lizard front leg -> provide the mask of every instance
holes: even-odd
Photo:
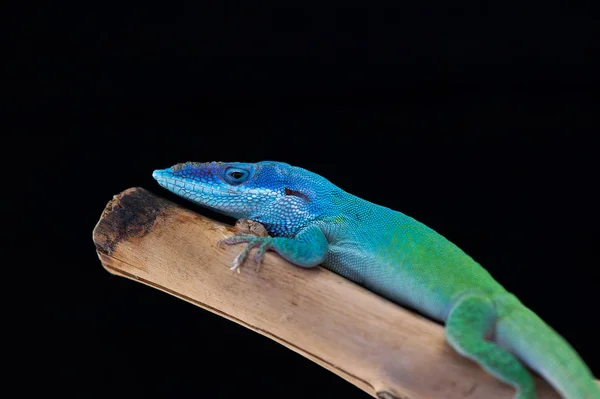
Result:
[[[257,266],[261,264],[263,260],[265,252],[270,249],[275,251],[282,257],[295,265],[306,268],[314,267],[323,262],[328,250],[328,242],[324,234],[317,226],[311,225],[299,231],[293,238],[279,237],[271,237],[257,236],[249,234],[239,234],[220,241],[219,244],[226,244],[231,245],[241,243],[248,243],[245,249],[235,258],[231,270],[239,270],[240,266],[246,261],[252,248],[258,248],[254,258]]]

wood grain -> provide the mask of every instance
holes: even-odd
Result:
[[[108,204],[94,230],[93,236],[99,258],[107,271],[156,288],[228,319],[266,336],[319,364],[375,397],[389,399],[462,398],[479,399],[512,398],[514,390],[493,378],[476,365],[458,355],[445,343],[442,326],[388,301],[323,268],[305,269],[293,266],[273,253],[268,253],[258,272],[252,264],[242,268],[241,274],[228,269],[242,246],[216,246],[217,241],[233,234],[233,227],[216,222],[154,195],[142,188],[131,188],[117,195]],[[539,398],[560,398],[546,383],[538,379]]]

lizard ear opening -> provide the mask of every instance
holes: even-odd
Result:
[[[304,194],[300,192],[286,187],[284,191],[286,196],[287,195],[296,196],[308,202],[310,202],[310,199]]]

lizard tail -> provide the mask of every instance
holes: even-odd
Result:
[[[532,311],[519,302],[513,294],[496,299],[497,318],[495,335],[497,343],[515,354],[526,364],[542,376],[566,399],[600,399],[600,388],[596,385],[592,373],[578,354],[561,336]]]

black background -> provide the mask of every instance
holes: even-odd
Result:
[[[16,107],[4,131],[15,134],[3,140],[3,250],[9,313],[16,321],[5,328],[17,335],[4,343],[18,354],[9,364],[24,392],[57,393],[64,397],[177,398],[259,396],[367,398],[365,394],[319,366],[249,330],[151,288],[108,274],[98,263],[91,231],[111,196],[131,186],[141,186],[203,213],[156,186],[150,172],[183,161],[280,160],[318,172],[351,193],[413,216],[451,239],[491,271],[493,275],[571,342],[598,377],[600,370],[598,307],[598,149],[594,137],[598,131],[598,42],[593,31],[595,10],[583,4],[493,5],[472,2],[374,6],[291,3],[283,5],[234,2],[188,2],[121,4],[87,2],[79,5],[49,5],[19,9],[13,36],[17,74],[5,81],[5,93]]]

